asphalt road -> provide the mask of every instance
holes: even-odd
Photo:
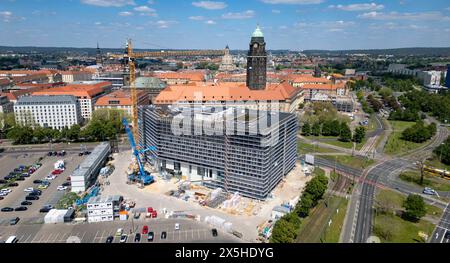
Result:
[[[4,241],[10,236],[15,235],[18,239],[20,243],[71,243],[75,242],[82,243],[105,243],[107,236],[114,236],[114,243],[119,243],[120,238],[115,236],[117,229],[122,228],[124,234],[128,235],[127,243],[134,243],[135,233],[142,233],[142,229],[144,225],[148,225],[149,231],[154,232],[154,238],[153,243],[201,243],[205,242],[210,243],[233,243],[242,242],[241,240],[227,233],[222,232],[218,229],[218,237],[213,237],[211,231],[212,227],[204,223],[186,219],[145,219],[133,220],[129,219],[126,221],[118,221],[95,223],[83,223],[73,224],[69,223],[63,224],[45,224],[23,225],[3,227],[0,230],[0,241]],[[141,235],[140,243],[149,243],[147,240],[147,235]],[[161,234],[164,230],[167,234],[166,239],[161,239]],[[174,230],[175,223],[180,223],[180,230]]]
[[[433,233],[430,242],[433,243],[450,243],[450,238],[445,238],[445,234],[450,231],[450,204],[448,204],[445,209],[441,219],[439,223]]]

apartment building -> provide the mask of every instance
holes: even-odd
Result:
[[[4,96],[0,95],[0,113],[10,113],[14,111],[14,107],[12,102],[10,102],[7,96]]]
[[[20,97],[14,106],[15,118],[17,123],[24,125],[38,125],[45,128],[62,129],[65,127],[69,128],[74,125],[81,123],[81,112],[79,103],[76,97],[68,95],[44,96],[26,96]]]
[[[133,114],[132,109],[132,105],[131,94],[130,90],[118,90],[108,94],[104,95],[97,100],[95,104],[95,110],[100,109],[116,109],[125,111],[130,117]],[[149,99],[148,95],[145,91],[139,90],[138,92],[137,90],[138,105],[145,105],[149,104]]]

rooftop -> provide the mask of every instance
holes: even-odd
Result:
[[[70,84],[65,86],[43,89],[39,91],[33,92],[33,95],[73,95],[79,97],[87,97],[91,98],[103,92],[104,92],[104,88],[111,86],[111,82],[97,82],[94,84]]]
[[[67,95],[61,95],[59,96],[23,96],[19,98],[16,105],[39,104],[74,104],[78,103],[76,97]]]

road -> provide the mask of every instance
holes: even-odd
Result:
[[[444,212],[439,223],[433,233],[431,237],[430,243],[450,243],[450,238],[445,238],[445,234],[450,231],[450,204],[448,204],[445,208]]]
[[[117,221],[99,223],[57,224],[42,224],[22,225],[3,227],[0,230],[0,241],[5,241],[8,237],[13,235],[17,236],[19,243],[65,243],[69,242],[94,243],[105,243],[107,236],[114,236],[118,228],[122,228],[124,234],[128,235],[127,243],[134,243],[134,237],[136,232],[141,232],[143,226],[147,224],[149,231],[154,232],[154,243],[176,243],[180,242],[185,243],[237,243],[243,241],[229,234],[218,230],[218,237],[213,237],[211,231],[211,227],[204,223],[186,219],[146,219],[132,220],[130,219],[126,221]],[[147,235],[142,235],[140,243],[148,243],[147,239]],[[161,239],[161,233],[164,231],[168,234],[166,239]],[[174,230],[175,223],[180,223],[180,230]],[[119,237],[114,237],[113,243],[119,243]]]

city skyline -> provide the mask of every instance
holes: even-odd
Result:
[[[266,38],[268,49],[286,49],[295,50],[318,49],[336,50],[353,49],[373,49],[415,47],[446,47],[450,41],[450,4],[443,0],[428,2],[413,0],[387,1],[291,0],[207,1],[97,0],[69,0],[65,1],[45,0],[0,0],[0,34],[8,37],[0,39],[0,45],[11,46],[95,47],[98,41],[103,48],[124,48],[125,38],[132,38],[136,48],[165,49],[171,48],[186,49],[218,49],[229,45],[231,49],[247,49],[249,37],[259,22]]]

